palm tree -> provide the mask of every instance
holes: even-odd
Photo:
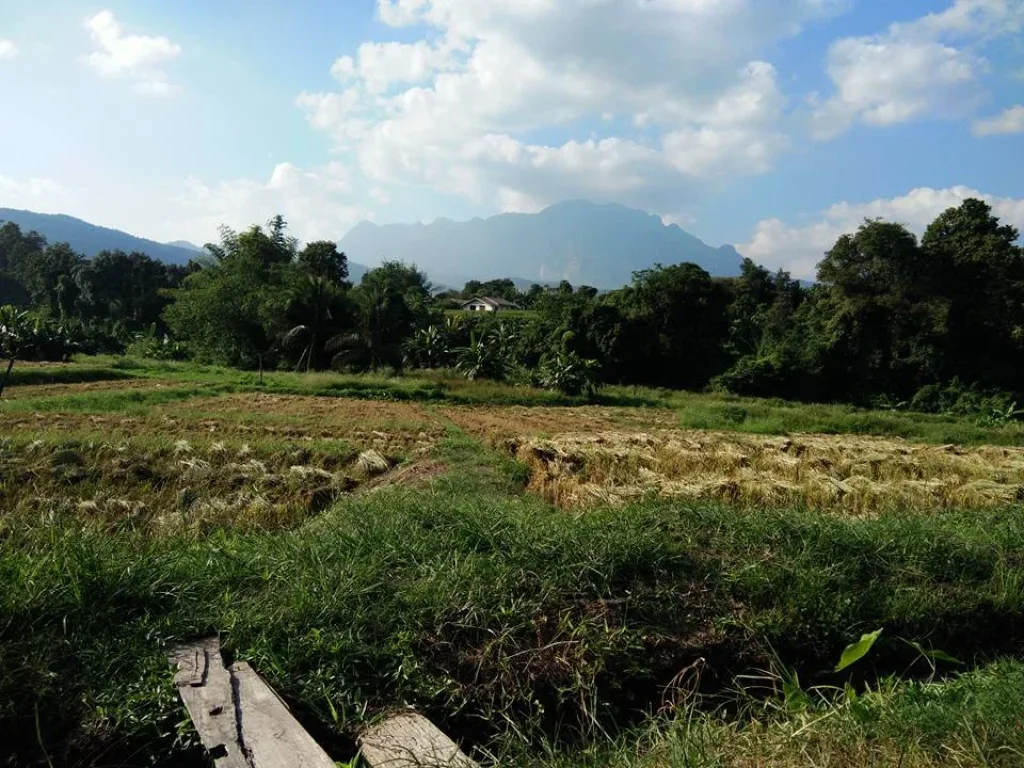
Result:
[[[342,296],[342,289],[334,282],[324,277],[313,275],[307,275],[307,282],[303,304],[304,311],[308,318],[308,322],[294,326],[282,338],[282,347],[294,349],[300,343],[303,349],[296,366],[296,372],[305,364],[306,371],[323,368],[327,340],[332,337],[331,329],[335,321],[333,308],[337,305]]]
[[[350,368],[363,371],[389,367],[401,371],[403,360],[401,339],[405,329],[405,315],[408,311],[401,296],[391,293],[376,285],[362,285],[355,293],[358,319],[357,328],[350,332],[334,336],[326,343],[325,351],[333,355],[330,366],[337,368]]]

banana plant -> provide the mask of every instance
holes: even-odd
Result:
[[[27,312],[21,311],[10,305],[0,306],[0,350],[9,361],[0,384],[0,397],[6,386],[15,362],[22,352],[32,335],[32,325],[30,317]]]

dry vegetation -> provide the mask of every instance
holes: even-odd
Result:
[[[376,485],[395,468],[415,479],[418,461],[444,433],[443,424],[416,405],[321,398],[249,394],[198,398],[182,403],[156,405],[141,415],[11,411],[0,414],[0,434],[13,436],[0,441],[0,534],[17,526],[37,527],[63,521],[100,531],[130,530],[156,536],[171,533],[203,534],[217,528],[273,530],[297,526],[364,484]],[[125,386],[126,382],[91,382],[62,387],[77,393]]]
[[[1020,501],[1024,495],[1024,449],[995,447],[965,448],[954,446],[917,445],[900,440],[852,436],[802,435],[784,438],[732,433],[663,430],[655,432],[566,433],[549,439],[532,438],[512,443],[514,454],[532,468],[531,487],[563,507],[578,507],[590,504],[622,503],[646,497],[704,499],[753,504],[801,505],[869,515],[893,507],[926,510],[946,508],[991,507]]]
[[[588,406],[571,407],[515,406],[453,406],[440,409],[441,414],[468,432],[497,445],[503,440],[527,436],[547,436],[569,432],[600,432],[627,429],[667,429],[677,426],[679,416],[671,408],[642,407],[644,408]]]

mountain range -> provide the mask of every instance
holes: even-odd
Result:
[[[174,243],[162,243],[134,236],[121,231],[99,226],[64,214],[44,214],[23,210],[0,208],[0,223],[9,222],[17,224],[24,232],[35,231],[42,235],[51,243],[67,242],[74,250],[91,259],[104,250],[121,250],[127,252],[141,252],[166,263],[184,265],[194,258],[201,249],[194,245],[181,241]]]
[[[688,261],[698,264],[714,276],[739,275],[741,257],[732,246],[712,247],[675,225],[665,225],[660,217],[619,205],[572,201],[557,204],[536,214],[505,214],[461,223],[442,218],[430,224],[400,224],[378,225],[368,222],[359,223],[338,244],[351,260],[377,266],[384,259],[414,262],[435,281],[461,286],[467,279],[485,280],[512,276],[529,282],[556,283],[562,280],[602,288],[617,288],[631,282],[632,273],[660,263],[668,265]]]
[[[741,257],[732,246],[712,247],[675,225],[665,225],[659,217],[619,205],[572,201],[554,205],[537,214],[506,214],[463,222],[440,219],[430,224],[400,224],[378,225],[366,221],[354,227],[338,244],[350,259],[351,280],[358,281],[369,265],[376,266],[384,260],[398,260],[419,265],[435,284],[460,287],[468,281],[511,277],[519,284],[568,282],[605,289],[617,288],[629,283],[633,272],[659,264],[694,262],[715,276],[739,275]],[[138,251],[168,263],[185,264],[203,250],[186,240],[161,243],[82,221],[74,217],[0,208],[0,222],[13,221],[25,231],[36,230],[52,243],[66,242],[89,258],[104,250]]]

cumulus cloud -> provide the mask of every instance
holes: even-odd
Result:
[[[165,37],[147,36],[127,34],[111,11],[102,11],[85,21],[85,25],[98,49],[84,58],[85,62],[103,77],[122,77],[132,81],[137,92],[144,95],[165,96],[176,92],[178,87],[171,83],[167,74],[162,68],[164,64],[178,57],[182,48]]]
[[[750,242],[736,246],[740,253],[765,266],[786,269],[798,278],[814,279],[817,264],[843,234],[854,232],[865,219],[880,218],[905,224],[920,236],[935,218],[946,209],[960,205],[967,198],[983,199],[992,206],[995,214],[1004,222],[1024,231],[1024,199],[1004,198],[986,194],[963,185],[946,189],[918,188],[901,197],[875,200],[867,203],[841,202],[820,213],[812,223],[794,226],[776,218],[759,221]]]
[[[736,176],[766,171],[786,145],[783,123],[788,105],[779,88],[776,69],[761,57],[778,41],[798,33],[802,26],[844,9],[847,0],[781,0],[768,4],[752,0],[481,0],[378,0],[378,18],[390,26],[414,26],[423,33],[411,42],[369,42],[333,63],[332,73],[344,86],[338,91],[300,94],[296,101],[312,126],[332,135],[338,151],[351,152],[372,182],[423,184],[506,210],[530,210],[565,197],[608,199],[673,213],[699,192]]]
[[[1000,114],[992,118],[978,120],[973,123],[972,130],[975,135],[980,137],[993,135],[1006,134],[1024,133],[1024,105],[1016,105],[1005,110]]]
[[[843,132],[857,121],[876,126],[886,126],[928,116],[948,117],[963,116],[976,107],[982,94],[979,80],[988,69],[988,62],[975,50],[991,38],[1019,32],[1024,24],[1024,0],[955,0],[947,10],[927,15],[909,23],[891,25],[884,34],[839,39],[831,45],[827,58],[827,71],[835,87],[835,95],[824,101],[813,99],[815,108],[813,130],[817,139],[829,139]]]
[[[0,60],[12,59],[17,56],[19,52],[18,46],[12,40],[0,38]]]
[[[182,233],[176,236],[204,242],[215,236],[218,227],[223,224],[239,229],[266,222],[277,214],[283,215],[292,233],[304,241],[321,239],[338,240],[354,225],[360,221],[373,218],[372,211],[353,202],[351,173],[343,164],[333,163],[311,170],[304,170],[290,163],[279,163],[265,181],[242,178],[210,184],[195,178],[188,180],[184,194],[174,201],[178,220],[169,229]]]

